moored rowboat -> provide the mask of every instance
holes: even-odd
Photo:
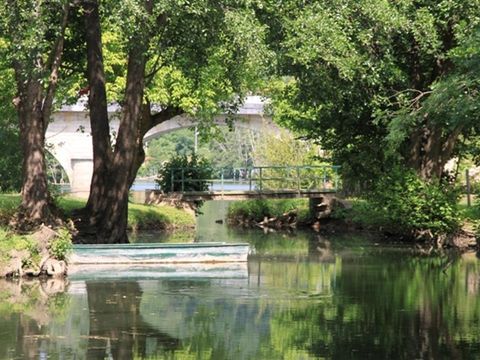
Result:
[[[216,263],[168,263],[146,264],[85,264],[69,265],[68,270],[68,276],[71,281],[114,280],[147,280],[156,279],[181,280],[185,279],[190,280],[223,279],[248,279],[248,264],[245,262],[218,262]]]
[[[206,242],[204,243],[161,243],[115,244],[75,245],[71,254],[68,260],[69,264],[77,265],[80,264],[140,264],[175,263],[206,263],[229,262],[246,262],[250,249],[249,244],[242,243]]]

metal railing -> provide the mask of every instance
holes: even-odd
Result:
[[[217,169],[212,172],[216,175],[212,178],[197,179],[189,177],[189,174],[193,168],[175,168],[170,171],[170,191],[191,192],[199,192],[218,191],[222,192],[235,191],[285,191],[308,192],[316,191],[329,192],[336,192],[340,185],[339,166],[333,165],[302,165],[300,166],[255,166],[244,168],[227,168]]]

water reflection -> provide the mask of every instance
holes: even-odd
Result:
[[[140,312],[140,308],[143,292],[139,283],[132,281],[123,282],[119,281],[116,282],[86,282],[86,290],[88,297],[90,324],[88,343],[87,359],[129,359],[135,356],[141,358],[152,355],[158,346],[165,351],[173,350],[179,347],[179,339],[170,336],[160,331],[155,327],[146,322]],[[155,348],[151,349],[153,344]]]
[[[480,357],[480,264],[474,253],[465,255],[452,262],[448,256],[415,255],[405,248],[380,246],[364,241],[346,247],[343,240],[315,237],[304,241],[301,236],[293,239],[298,243],[288,253],[286,249],[293,238],[278,236],[265,240],[249,263],[247,276],[243,278],[185,278],[82,280],[37,282],[0,282],[0,358],[74,358],[78,359],[173,358],[235,359],[324,358],[442,358],[455,359]]]
[[[13,281],[0,280],[0,321],[1,325],[0,336],[0,359],[18,358],[35,359],[40,357],[45,358],[55,348],[61,348],[62,352],[68,353],[71,345],[75,343],[75,337],[69,329],[63,329],[59,333],[57,326],[67,317],[71,305],[69,296],[65,292],[67,284],[64,280],[49,279],[45,281],[27,281],[23,280]]]

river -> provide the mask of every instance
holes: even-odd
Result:
[[[216,272],[214,276],[199,267],[197,276],[150,278],[79,279],[38,281],[0,282],[0,359],[317,359],[480,359],[480,262],[475,254],[457,255],[453,254],[429,255],[399,244],[382,245],[361,236],[321,236],[312,232],[285,234],[256,231],[234,231],[214,220],[221,220],[227,203],[208,203],[198,221],[196,241],[249,241],[256,250],[247,263]],[[154,234],[147,234],[138,241],[152,241],[160,238]]]

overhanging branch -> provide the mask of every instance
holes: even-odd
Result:
[[[64,6],[60,33],[56,40],[48,62],[47,67],[50,71],[49,81],[48,85],[42,110],[43,121],[44,125],[44,131],[46,131],[51,113],[54,97],[58,82],[59,72],[61,64],[64,44],[65,36],[65,31],[67,26],[70,7],[69,1],[67,1]]]

